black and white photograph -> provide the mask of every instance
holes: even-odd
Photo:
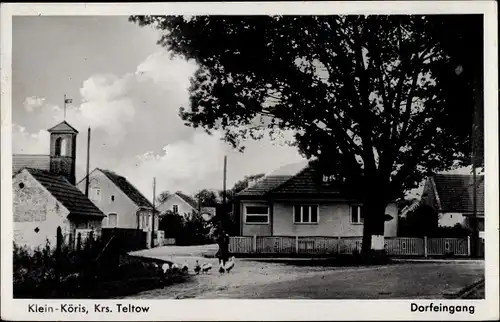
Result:
[[[349,11],[333,2],[278,3],[204,3],[134,4],[37,4],[2,4],[2,320],[97,319],[145,320],[150,319],[369,319],[373,318],[467,320],[498,319],[498,126],[497,5],[489,1],[428,2],[406,10],[403,3],[349,2]],[[241,300],[265,300],[244,306]],[[288,300],[285,307],[268,300]]]

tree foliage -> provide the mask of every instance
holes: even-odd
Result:
[[[220,202],[217,195],[217,192],[213,190],[206,189],[202,189],[194,195],[194,200],[195,200],[203,207],[214,207]]]
[[[422,237],[426,236],[431,237],[435,237],[438,227],[438,214],[432,207],[425,205],[421,205],[414,210],[407,213],[406,217],[399,219],[398,226],[398,236],[407,237]]]
[[[168,198],[170,196],[170,192],[168,191],[164,191],[162,192],[157,196],[157,200],[159,204],[161,204],[165,202]]]
[[[419,184],[426,174],[468,164],[470,160],[472,119],[474,107],[470,100],[474,90],[467,82],[470,78],[456,76],[456,47],[446,45],[442,30],[450,30],[452,24],[436,17],[410,15],[402,16],[197,16],[134,16],[129,19],[142,25],[153,25],[164,32],[158,43],[170,50],[172,54],[196,61],[199,67],[192,80],[189,107],[180,107],[180,115],[187,125],[204,128],[208,133],[223,131],[225,140],[240,149],[244,138],[260,139],[266,131],[291,130],[295,132],[295,145],[306,158],[318,158],[321,165],[355,188],[364,201],[365,213],[363,249],[370,249],[370,235],[383,233],[383,217],[386,204]],[[474,21],[464,18],[470,28]],[[450,89],[450,81],[456,86]]]
[[[244,177],[243,179],[236,182],[231,189],[229,189],[226,193],[227,202],[231,204],[233,200],[235,195],[248,187],[250,183],[256,180],[258,180],[265,176],[264,172],[259,174],[249,175]],[[221,190],[220,195],[222,195],[222,191]]]

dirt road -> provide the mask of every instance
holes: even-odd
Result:
[[[449,293],[454,293],[466,286],[475,282],[484,276],[484,264],[480,262],[460,263],[405,263],[374,267],[330,267],[297,265],[237,259],[234,271],[228,274],[219,274],[217,270],[217,260],[200,257],[201,252],[181,248],[176,250],[154,250],[157,256],[180,263],[187,263],[193,276],[191,281],[161,289],[151,290],[127,297],[133,299],[161,299],[190,298],[209,299],[232,298],[259,299],[281,298],[290,299],[381,299],[440,298]],[[192,270],[197,259],[199,263],[210,262],[214,268],[209,274],[195,275]]]

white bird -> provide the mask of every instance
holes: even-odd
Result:
[[[201,268],[204,273],[206,273],[210,270],[212,269],[212,265],[208,263],[203,263],[205,264],[202,264]]]
[[[172,263],[171,268],[174,269],[180,269],[179,265],[176,263]]]
[[[230,272],[233,267],[234,269],[235,263],[235,258],[233,255],[226,264],[224,268],[228,273]]]
[[[169,264],[166,263],[162,265],[162,269],[164,274],[168,271],[170,267]]]

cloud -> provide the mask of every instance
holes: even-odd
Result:
[[[210,183],[222,176],[222,164],[226,146],[220,139],[220,135],[209,135],[203,132],[199,131],[192,136],[189,140],[181,141],[166,145],[163,149],[162,153],[158,154],[151,152],[144,153],[143,155],[137,156],[135,165],[130,164],[126,165],[122,165],[120,171],[125,173],[129,173],[130,178],[138,187],[142,191],[147,192],[151,192],[151,187],[153,176],[157,178],[157,192],[165,190],[175,191],[180,190],[190,193],[206,187],[207,182]],[[210,187],[214,187],[213,183]]]
[[[41,107],[44,104],[45,98],[35,97],[37,96],[33,96],[31,97],[27,97],[24,102],[24,107],[28,112],[32,112],[36,109]]]
[[[153,176],[157,178],[157,192],[182,190],[191,194],[202,188],[222,189],[223,156],[228,155],[227,187],[247,175],[272,171],[281,166],[302,160],[296,149],[284,145],[286,139],[290,139],[293,133],[287,130],[277,142],[271,142],[268,136],[260,142],[248,141],[244,155],[231,149],[228,144],[222,141],[219,132],[209,136],[203,130],[186,127],[178,115],[179,107],[189,104],[188,86],[196,68],[196,64],[177,58],[171,58],[169,52],[161,51],[151,55],[138,65],[135,71],[119,76],[111,74],[96,74],[83,81],[79,92],[81,97],[73,97],[73,103],[67,106],[66,120],[79,131],[77,142],[77,179],[84,178],[86,165],[87,128],[91,126],[90,169],[98,167],[112,170],[128,178],[147,198],[151,200]],[[25,153],[48,154],[49,136],[45,130],[62,121],[62,108],[43,100],[42,105],[33,110],[29,119],[21,120],[13,130],[15,153]],[[31,135],[25,128],[23,122],[30,123],[30,127],[35,129]]]
[[[44,130],[40,130],[39,132],[35,133],[31,133],[27,132],[25,128],[16,124],[12,124],[12,139],[14,143],[12,146],[12,154],[42,154],[46,155],[49,154],[49,138],[50,136],[48,132]]]

